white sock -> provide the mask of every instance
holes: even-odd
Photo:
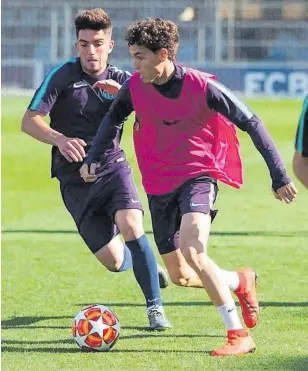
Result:
[[[215,270],[217,275],[221,276],[228,285],[228,286],[230,289],[230,290],[234,291],[238,288],[239,284],[239,277],[236,271],[229,271],[221,269],[213,260],[208,257],[208,259],[212,266]]]
[[[239,286],[240,281],[239,280],[239,275],[234,271],[229,271],[221,269],[222,273],[224,276],[227,282],[230,289],[230,290],[235,291]]]
[[[243,327],[240,320],[235,303],[233,300],[228,303],[221,306],[217,307],[219,313],[228,331],[231,330],[235,330],[242,329]]]

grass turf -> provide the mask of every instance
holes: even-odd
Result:
[[[109,273],[93,258],[77,234],[73,223],[63,206],[56,181],[49,178],[49,146],[37,142],[20,132],[20,120],[28,102],[27,98],[3,98],[2,103],[2,369],[11,371],[92,370],[146,370],[151,371],[194,370],[308,370],[307,334],[308,328],[307,271],[308,235],[307,226],[308,192],[296,182],[299,192],[297,201],[290,205],[281,204],[271,196],[271,182],[264,162],[245,133],[240,133],[245,171],[245,186],[239,191],[220,185],[220,193],[217,205],[220,211],[214,223],[209,245],[209,254],[220,266],[230,269],[251,265],[259,272],[259,297],[262,307],[261,322],[252,332],[258,346],[256,354],[238,358],[216,359],[209,356],[211,350],[225,342],[225,332],[216,311],[203,290],[179,288],[171,284],[163,293],[167,313],[174,326],[169,332],[155,334],[146,330],[147,323],[142,296],[136,285],[131,271],[119,274]],[[97,302],[108,305],[118,316],[122,325],[121,338],[110,353],[81,353],[73,341],[70,329],[73,317],[83,305]],[[257,100],[248,102],[267,125],[291,174],[291,162],[295,132],[301,105],[300,101],[285,101]],[[122,142],[132,166],[135,167],[134,176],[146,208],[146,200],[140,184],[140,176],[136,167],[131,138],[131,126],[128,122]],[[153,242],[149,213],[145,212],[145,227]]]

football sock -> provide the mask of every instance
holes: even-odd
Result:
[[[144,233],[140,238],[130,241],[126,241],[126,245],[130,250],[132,259],[133,267],[134,274],[138,283],[142,290],[146,300],[147,307],[155,305],[162,305],[159,284],[157,268],[157,263],[147,237]]]
[[[228,303],[221,306],[217,307],[219,313],[228,331],[231,330],[235,330],[242,329],[243,327],[240,320],[237,309],[235,305],[235,302],[233,300]]]
[[[238,288],[239,284],[239,277],[236,271],[229,271],[222,269],[219,267],[217,265],[213,260],[208,257],[208,259],[210,262],[217,275],[218,275],[227,283],[230,290],[234,291]]]
[[[122,264],[117,271],[118,272],[123,272],[131,268],[132,266],[132,258],[131,253],[129,249],[126,245],[124,245],[123,258],[123,262]]]
[[[239,277],[237,273],[238,272],[232,271],[227,271],[222,269],[222,273],[225,278],[226,281],[230,289],[230,290],[235,291],[239,286]]]

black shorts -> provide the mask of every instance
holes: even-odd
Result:
[[[301,153],[303,157],[308,157],[308,94],[305,99],[304,103],[300,117],[296,135],[295,147],[296,151]]]
[[[149,208],[151,215],[154,238],[161,255],[169,253],[173,251],[177,248],[174,243],[174,236],[179,230],[182,216],[187,213],[192,212],[199,212],[207,214],[211,214],[213,220],[217,212],[213,210],[214,204],[216,200],[218,192],[218,187],[215,180],[207,176],[202,176],[186,182],[181,186],[172,192],[161,195],[148,195]]]
[[[121,163],[114,171],[98,179],[97,183],[85,183],[80,177],[71,182],[67,181],[62,183],[60,179],[60,187],[63,200],[66,207],[72,216],[78,229],[79,233],[91,251],[95,253],[120,232],[114,222],[114,216],[116,211],[124,209],[139,209],[143,211],[135,184],[132,175],[132,169],[126,164]]]

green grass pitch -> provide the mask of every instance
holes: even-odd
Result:
[[[259,298],[261,302],[261,322],[252,332],[257,344],[257,353],[239,358],[215,359],[209,356],[210,350],[225,343],[225,331],[214,307],[203,290],[179,288],[171,284],[162,292],[167,314],[174,326],[169,332],[155,334],[146,330],[147,323],[142,296],[134,281],[132,271],[116,274],[108,272],[93,258],[77,234],[73,223],[63,206],[56,181],[49,178],[49,146],[35,141],[20,131],[20,120],[28,102],[27,98],[3,98],[2,103],[2,369],[8,371],[94,370],[159,371],[188,370],[192,371],[219,370],[308,370],[308,298],[307,258],[308,254],[308,192],[295,181],[299,191],[297,201],[290,205],[281,204],[272,197],[270,179],[265,163],[245,133],[240,133],[245,174],[245,185],[240,191],[221,185],[217,205],[220,211],[213,225],[208,254],[222,267],[234,269],[244,266],[253,266],[259,274]],[[71,334],[72,319],[83,305],[98,302],[107,305],[118,315],[122,326],[121,337],[113,350],[108,353],[81,353],[73,341]],[[291,163],[294,139],[301,102],[288,100],[253,100],[248,103],[266,123],[292,176]],[[131,139],[131,121],[128,121],[122,144],[128,155],[145,206],[146,200],[140,184],[140,176],[136,166]],[[145,227],[153,243],[149,213],[146,208]]]

